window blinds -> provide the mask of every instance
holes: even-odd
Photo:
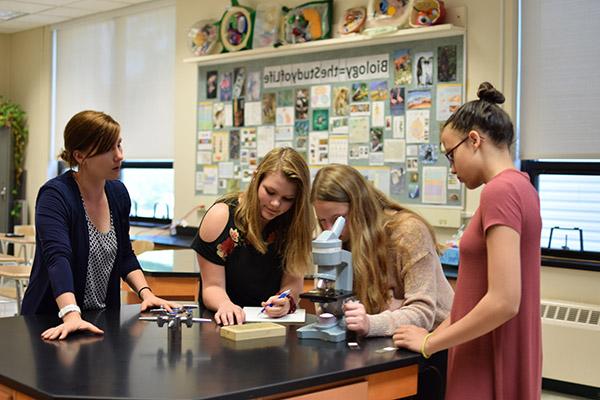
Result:
[[[522,38],[521,59],[522,63],[520,113],[521,159],[565,159],[600,158],[600,0],[521,0],[521,16]]]
[[[56,26],[56,79],[55,83],[56,103],[55,147],[58,155],[63,148],[63,134],[65,125],[74,114],[86,108],[106,112],[120,123],[126,159],[173,159],[174,95],[175,21],[175,7],[172,2],[157,2],[151,7],[131,7],[98,17]]]

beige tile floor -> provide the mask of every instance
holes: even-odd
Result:
[[[0,317],[8,317],[16,315],[17,311],[16,302],[14,299],[11,299],[0,296]]]
[[[15,300],[6,298],[0,296],[0,317],[10,317],[16,315],[17,309]],[[542,400],[578,400],[583,398],[550,391],[543,391],[542,396]]]

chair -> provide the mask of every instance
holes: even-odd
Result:
[[[30,236],[35,237],[35,226],[33,225],[15,225],[14,228],[14,233],[18,234],[22,234],[26,236]]]
[[[154,242],[146,240],[135,240],[133,241],[132,242],[132,247],[134,252],[136,256],[148,251],[154,250]]]
[[[27,264],[32,264],[35,253],[35,225],[15,225],[13,231],[16,234],[20,234],[25,235],[25,239],[29,239],[31,242],[27,243],[23,243],[18,245],[14,243],[14,254],[20,257],[25,259]]]
[[[12,265],[10,266],[6,265],[0,266],[0,278],[13,279],[15,282],[15,288],[5,287],[0,287],[0,295],[6,297],[15,299],[17,303],[17,313],[20,314],[21,308],[21,304],[24,292],[24,289],[29,279],[31,272],[31,266],[22,264],[18,265]]]

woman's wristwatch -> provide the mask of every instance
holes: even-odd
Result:
[[[66,315],[71,312],[77,312],[81,315],[81,311],[80,307],[75,304],[69,304],[60,309],[60,310],[58,314],[58,317],[62,319]]]

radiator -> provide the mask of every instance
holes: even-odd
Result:
[[[541,300],[543,354],[543,377],[578,384],[600,387],[600,306],[596,305],[549,300]]]

